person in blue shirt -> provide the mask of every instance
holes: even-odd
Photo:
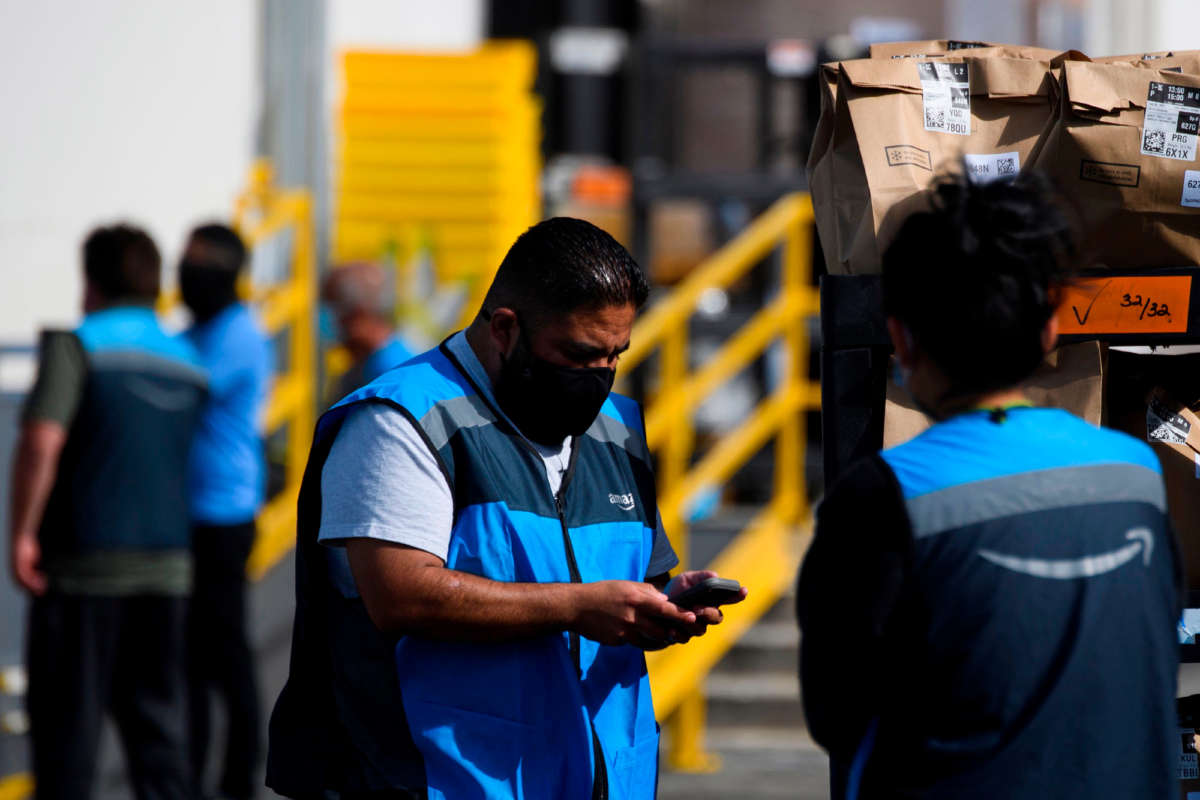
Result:
[[[264,499],[266,468],[261,422],[273,372],[273,348],[246,304],[238,300],[237,283],[246,259],[246,248],[236,233],[226,225],[208,224],[193,230],[179,266],[179,283],[183,301],[193,315],[193,325],[183,334],[210,372],[210,391],[190,457],[188,480],[195,579],[189,626],[189,652],[192,767],[201,785],[210,737],[210,690],[215,690],[224,702],[229,722],[220,793],[236,800],[254,796],[253,772],[260,752],[260,715],[254,665],[246,630],[245,568],[255,537],[255,518]]]
[[[1037,173],[983,185],[953,178],[938,184],[929,207],[904,219],[883,258],[884,309],[898,367],[898,381],[937,424],[904,444],[864,459],[839,476],[817,509],[815,537],[801,569],[797,594],[802,690],[809,731],[831,756],[835,797],[1007,800],[1018,798],[1177,798],[1179,746],[1175,716],[1181,576],[1159,461],[1145,442],[1092,425],[1062,410],[1031,407],[1019,388],[1056,343],[1058,290],[1069,280],[1077,256],[1070,224]]]
[[[396,333],[394,321],[395,293],[388,275],[382,267],[373,263],[357,262],[337,267],[330,272],[322,286],[322,299],[334,325],[336,338],[352,357],[352,365],[339,379],[331,399],[337,400],[373,380],[388,370],[411,358],[414,354]]]
[[[187,761],[185,627],[192,572],[186,490],[187,459],[205,396],[206,378],[193,347],[162,330],[153,308],[159,289],[161,260],[156,246],[145,232],[123,224],[94,230],[84,243],[85,317],[76,330],[43,333],[37,381],[26,399],[11,477],[11,566],[15,580],[31,597],[27,632],[28,708],[37,799],[87,800],[96,786],[95,769],[104,715],[112,715],[126,752],[133,791],[142,800],[190,800],[195,796]]]

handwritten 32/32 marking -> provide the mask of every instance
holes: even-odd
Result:
[[[1158,276],[1149,275],[1084,279],[1066,290],[1059,311],[1060,328],[1063,334],[1154,333],[1186,332],[1192,278],[1186,275]]]

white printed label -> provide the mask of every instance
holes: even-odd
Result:
[[[917,64],[922,87],[925,130],[960,135],[970,135],[971,129],[969,63],[922,62]]]
[[[968,176],[974,183],[986,183],[999,179],[1006,179],[1016,177],[1020,169],[1019,152],[1014,151],[1005,153],[991,154],[965,154],[963,157]]]
[[[1148,441],[1176,444],[1185,444],[1190,433],[1191,427],[1189,422],[1181,416],[1171,411],[1156,398],[1152,398],[1146,412]]]
[[[1141,151],[1144,155],[1188,161],[1195,160],[1197,152],[1197,139],[1200,134],[1200,88],[1180,86],[1151,81],[1146,106]]]
[[[1198,764],[1198,755],[1195,748],[1196,740],[1195,728],[1178,728],[1181,746],[1179,761],[1177,765],[1177,779],[1194,779],[1200,777],[1200,764]]]
[[[1200,208],[1200,171],[1196,170],[1187,170],[1184,174],[1183,190],[1181,204],[1183,207]]]

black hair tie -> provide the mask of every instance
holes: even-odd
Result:
[[[1001,424],[1006,421],[1008,415],[1006,409],[1002,407],[998,407],[991,410],[989,414],[989,418],[992,423]]]

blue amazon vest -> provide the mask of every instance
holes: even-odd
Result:
[[[50,333],[46,335],[73,337],[82,352],[87,372],[79,409],[71,425],[39,535],[46,565],[53,571],[56,559],[101,551],[158,551],[187,549],[191,543],[186,478],[189,451],[207,393],[207,376],[190,344],[168,334],[160,326],[152,309],[139,306],[121,306],[91,313],[74,333]]]
[[[604,797],[614,800],[648,800],[656,794],[658,737],[643,651],[635,648],[606,646],[565,632],[527,640],[486,644],[450,643],[405,636],[395,645],[393,675],[372,672],[373,691],[358,690],[359,702],[353,703],[355,677],[344,663],[330,668],[334,700],[329,706],[346,727],[342,739],[381,774],[405,775],[387,779],[391,784],[424,789],[430,799],[479,797],[540,799]],[[359,403],[383,403],[412,421],[439,461],[456,502],[447,567],[497,581],[539,583],[646,579],[657,518],[653,474],[637,403],[611,394],[589,431],[574,440],[571,463],[558,495],[551,494],[542,458],[489,402],[445,344],[388,372],[338,403],[320,419],[301,501],[300,560],[324,559],[327,572],[323,579],[298,561],[298,580],[323,580],[325,597],[355,595],[343,551],[316,545],[316,524],[304,498],[319,488],[320,467],[348,410]],[[336,748],[300,744],[302,679],[293,690],[298,706],[293,714],[282,696],[272,722],[272,787],[284,781],[287,768],[305,760],[300,748],[293,757],[284,752],[290,739],[319,759]],[[300,587],[297,617],[297,637],[313,640],[300,617],[305,605],[314,619],[313,592]],[[389,728],[372,737],[353,721],[383,717]],[[384,764],[397,753],[419,765]],[[387,736],[389,754],[379,753],[378,736]],[[335,624],[326,626],[328,641],[337,639]],[[297,680],[297,655],[294,651],[291,683]],[[346,645],[365,653],[361,641]]]

